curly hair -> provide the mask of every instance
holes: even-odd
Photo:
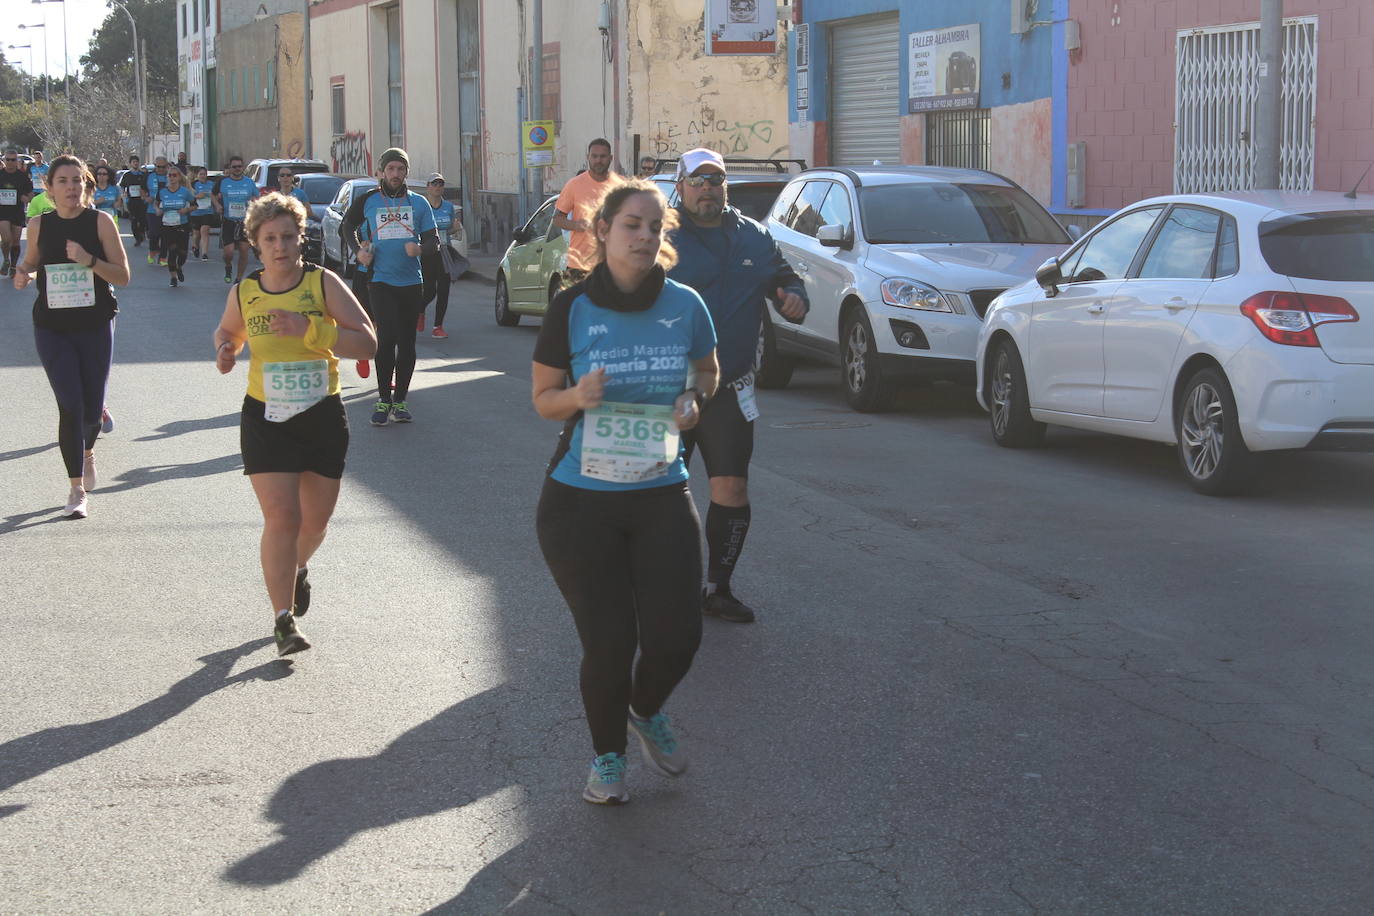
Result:
[[[281,216],[290,216],[295,223],[299,234],[304,235],[307,218],[306,208],[296,197],[282,195],[278,192],[272,192],[258,197],[250,204],[245,217],[244,230],[251,244],[256,245],[256,235],[261,226]]]
[[[669,206],[666,198],[658,186],[647,180],[635,178],[623,182],[605,195],[593,220],[593,228],[601,221],[611,224],[626,202],[635,194],[650,194],[657,197],[664,211],[664,217],[660,232],[660,246],[656,261],[665,271],[675,266],[678,260],[677,252],[667,236],[678,227],[678,218],[676,209]],[[598,236],[596,260],[600,263],[606,261],[606,245]]]

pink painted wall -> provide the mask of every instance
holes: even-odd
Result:
[[[1145,197],[1172,192],[1176,37],[1179,29],[1259,21],[1260,0],[1073,0],[1069,16],[1080,23],[1082,49],[1071,52],[1068,85],[1068,140],[1087,143],[1086,208],[1115,209]],[[1286,0],[1283,14],[1288,17],[1317,15],[1318,67],[1315,139],[1314,188],[1324,190],[1349,190],[1374,156],[1374,0]]]

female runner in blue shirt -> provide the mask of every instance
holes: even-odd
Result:
[[[702,401],[714,393],[718,378],[715,330],[703,301],[695,291],[665,277],[677,257],[666,237],[677,221],[661,192],[652,183],[633,179],[607,194],[593,224],[598,242],[598,262],[585,281],[560,293],[551,305],[537,341],[532,370],[532,398],[540,416],[565,423],[538,505],[537,529],[541,550],[572,613],[583,649],[581,690],[595,755],[582,798],[596,804],[620,804],[630,800],[624,781],[628,731],[638,736],[646,762],[666,775],[679,776],[688,766],[685,753],[661,707],[689,669],[701,637],[699,519],[689,491],[679,434],[698,422]]]

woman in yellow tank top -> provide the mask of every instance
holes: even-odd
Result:
[[[307,611],[311,600],[306,564],[323,540],[339,491],[349,437],[337,370],[338,358],[368,359],[376,352],[375,328],[350,290],[334,273],[302,260],[306,211],[298,200],[273,193],[253,201],[245,218],[245,233],[265,266],[231,288],[215,338],[217,367],[221,373],[231,372],[245,343],[251,344],[247,394],[244,400],[240,430],[245,475],[249,476],[264,517],[260,562],[274,613],[274,634],[280,656],[311,647],[294,619]]]

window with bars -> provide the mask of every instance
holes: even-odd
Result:
[[[394,147],[404,147],[403,86],[400,8],[398,4],[386,10],[388,102],[390,145]]]
[[[1259,23],[1252,23],[1185,30],[1177,32],[1174,192],[1185,193],[1243,189],[1253,187],[1255,110],[1258,102]],[[1303,16],[1284,20],[1282,50],[1280,185],[1287,190],[1311,190],[1313,185],[1317,59],[1317,17]]]
[[[331,127],[333,135],[342,136],[346,131],[344,82],[340,81],[331,84],[330,90],[331,102]]]
[[[990,109],[963,109],[958,110],[930,112],[926,113],[926,164],[959,168],[988,169],[990,145]]]

